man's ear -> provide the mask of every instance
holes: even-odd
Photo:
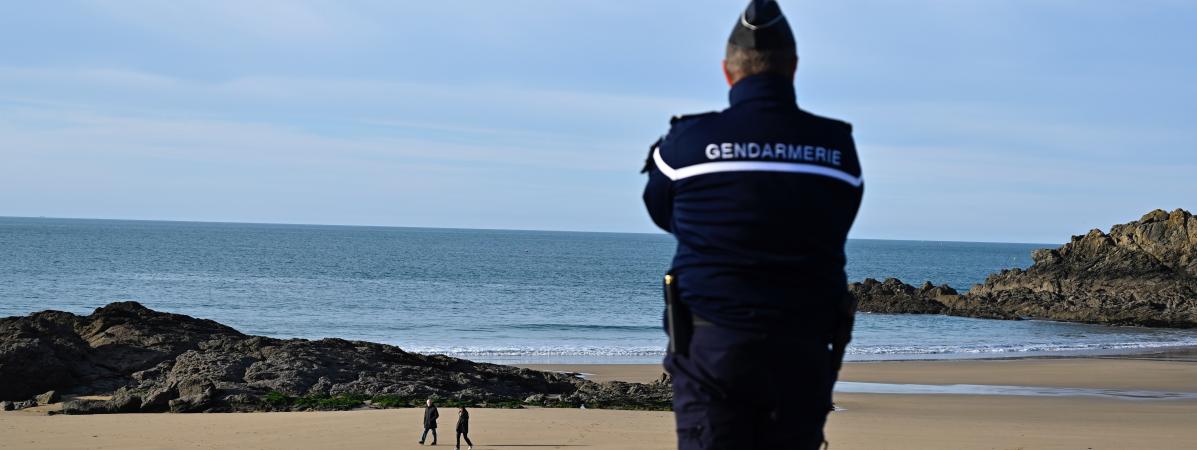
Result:
[[[729,86],[732,86],[734,83],[733,75],[731,73],[728,68],[726,58],[722,62],[722,67],[725,78]]]
[[[791,72],[791,80],[793,80],[796,76],[796,71],[798,67],[799,61],[799,59],[796,55],[793,61],[793,66]]]

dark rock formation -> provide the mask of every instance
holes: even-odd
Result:
[[[0,319],[0,400],[21,400],[51,390],[74,395],[111,394],[110,401],[74,400],[64,403],[64,413],[133,412],[200,412],[313,409],[344,409],[369,403],[402,406],[430,397],[463,404],[517,404],[535,394],[545,395],[541,404],[552,406],[581,405],[604,407],[664,409],[670,404],[671,392],[668,384],[595,383],[570,376],[468,361],[439,355],[428,356],[406,352],[397,347],[367,342],[326,339],[316,341],[249,336],[216,322],[150,310],[132,301],[106,305],[87,317],[53,311]]]
[[[882,282],[870,278],[858,283],[850,283],[849,290],[859,301],[858,311],[869,313],[902,314],[940,314],[981,318],[1017,320],[1020,316],[993,307],[992,305],[971,303],[966,295],[962,295],[946,284],[937,286],[928,281],[920,287],[909,285],[896,278],[888,278]]]
[[[127,302],[110,304],[85,317],[57,311],[45,311],[26,317],[0,318],[0,399],[26,399],[51,389],[60,390],[85,386],[89,392],[112,392],[135,381],[132,374],[167,361],[184,352],[198,347],[201,342],[213,339],[245,338],[241,333],[212,321],[151,311],[136,303]]]
[[[1031,254],[1034,264],[1028,269],[1008,269],[992,275],[963,295],[958,295],[947,286],[934,287],[929,282],[919,289],[891,278],[882,283],[871,279],[849,285],[849,290],[859,298],[861,311],[888,313],[926,313],[1001,319],[1029,318],[1102,324],[1171,327],[1197,327],[1197,222],[1189,212],[1179,209],[1170,213],[1157,209],[1135,222],[1113,226],[1109,234],[1094,229],[1084,236],[1074,236],[1071,242],[1057,249],[1040,249]]]
[[[1189,212],[1177,209],[1171,213],[1156,209],[1135,222],[1113,226],[1108,234],[1096,229],[1083,236],[1074,236],[1070,242],[1057,249],[1044,249],[1033,252],[1034,265],[1025,270],[1013,269],[989,276],[984,283],[973,288],[966,297],[968,307],[997,309],[1019,316],[1078,322],[1169,327],[1197,327],[1197,222]]]
[[[859,301],[858,311],[894,314],[936,314],[943,313],[948,307],[939,299],[951,296],[958,297],[958,293],[953,289],[945,285],[937,287],[928,282],[921,288],[916,288],[895,278],[887,278],[883,283],[871,278],[867,278],[862,282],[849,284],[849,291],[856,296]]]

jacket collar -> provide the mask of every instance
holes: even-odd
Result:
[[[781,77],[763,74],[758,74],[741,79],[732,86],[729,93],[730,106],[735,106],[741,103],[756,100],[767,100],[794,104],[796,100],[795,89],[791,80]]]

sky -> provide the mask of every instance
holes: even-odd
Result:
[[[638,173],[649,145],[667,130],[670,115],[722,109],[728,100],[720,65],[725,39],[745,2],[728,0],[596,1],[525,0],[436,2],[382,1],[70,0],[5,4],[0,20],[0,216],[26,216],[636,232],[656,232],[640,201],[644,178]],[[1059,243],[1086,231],[1132,220],[1153,209],[1197,209],[1197,51],[1197,3],[1177,0],[911,0],[780,1],[796,33],[801,63],[795,85],[802,108],[853,123],[866,181],[865,198],[851,238]]]

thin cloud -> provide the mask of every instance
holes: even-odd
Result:
[[[246,39],[281,44],[343,43],[380,36],[378,24],[336,3],[271,0],[256,0],[250,3],[233,1],[176,0],[167,2],[148,0],[90,0],[85,2],[96,13],[127,25],[141,28],[162,36],[167,36],[195,44],[211,44],[215,42],[233,42]]]

